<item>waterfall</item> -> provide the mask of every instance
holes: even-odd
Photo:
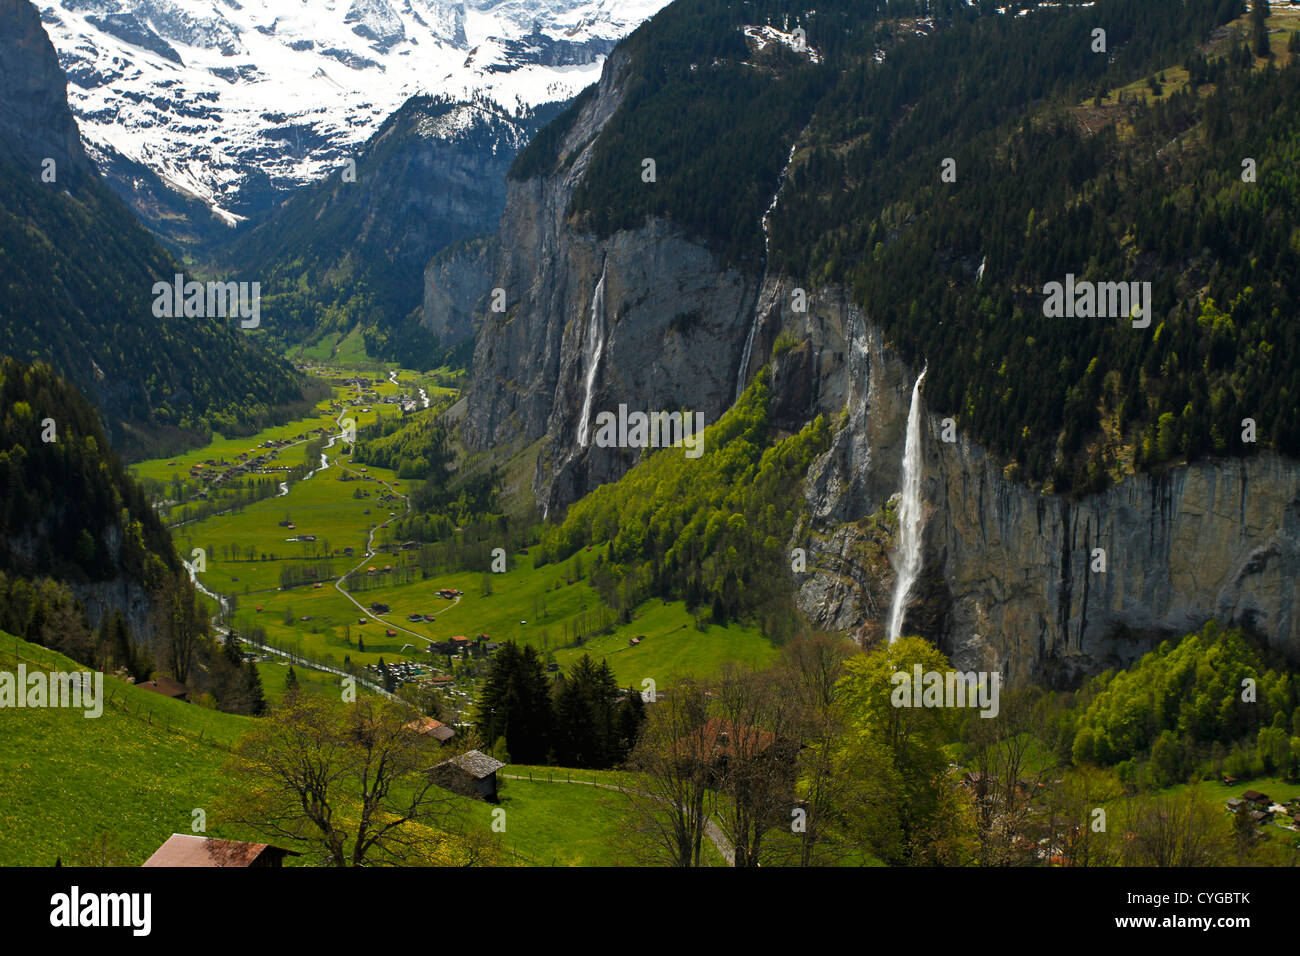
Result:
[[[586,375],[585,392],[578,432],[578,445],[583,446],[587,445],[591,407],[597,371],[603,347],[603,331],[605,316],[605,287],[607,264],[607,258],[602,267],[602,272],[594,291],[589,320],[583,346]]]
[[[887,633],[888,640],[892,643],[900,636],[908,595],[921,570],[921,535],[924,519],[921,498],[921,411],[920,388],[926,373],[923,369],[913,388],[908,419],[902,470],[902,488],[899,512],[899,541],[897,551],[898,568]]]
[[[787,161],[780,174],[777,191],[774,195],[761,220],[764,241],[763,276],[765,286],[767,275],[767,266],[770,249],[770,219],[778,204],[785,178],[792,163],[798,143],[797,138],[790,151]],[[756,300],[754,315],[742,355],[741,363],[739,368],[734,401],[739,400],[745,389],[747,373],[759,325],[764,311]]]

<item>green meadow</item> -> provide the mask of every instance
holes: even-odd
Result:
[[[608,661],[621,685],[639,687],[648,678],[665,687],[682,674],[715,674],[726,660],[762,666],[776,651],[757,629],[734,624],[700,631],[682,602],[647,601],[633,612],[631,621],[619,624],[572,562],[537,567],[531,554],[513,555],[510,571],[486,576],[487,569],[436,575],[398,585],[388,583],[391,573],[409,554],[364,554],[372,530],[377,547],[392,542],[384,523],[406,514],[406,499],[380,500],[383,495],[406,495],[409,486],[385,468],[354,465],[338,446],[325,451],[330,466],[290,485],[288,493],[185,524],[174,531],[178,548],[185,557],[203,548],[207,569],[198,576],[204,587],[232,598],[235,629],[263,628],[273,643],[339,667],[347,656],[358,666],[405,658],[425,661],[428,642],[484,634],[494,641],[514,640],[534,646],[565,668],[585,652]],[[225,439],[176,460],[178,469],[210,457],[232,460],[239,451],[252,451],[262,440],[291,438],[338,416],[341,407],[325,402],[320,416],[288,424],[242,441]],[[431,378],[451,372],[440,370],[427,376],[399,371],[400,389],[436,389]],[[319,582],[280,588],[285,568],[315,569]],[[352,593],[361,609],[341,593],[334,582],[354,569],[369,577]],[[391,406],[343,406],[363,426]],[[138,474],[165,477],[165,461],[137,464]],[[367,610],[376,601],[391,606],[381,622]],[[464,592],[458,600],[449,601],[437,593],[446,587]],[[380,396],[400,390],[384,380],[373,388]],[[334,403],[354,398],[349,389],[335,388]],[[435,617],[435,621],[408,622],[412,613]],[[277,684],[275,664],[267,685]],[[294,540],[301,535],[314,535],[315,541]]]
[[[217,802],[229,749],[253,721],[160,696],[109,676],[104,679],[106,704],[99,718],[86,718],[80,710],[52,708],[5,710],[0,718],[6,745],[0,749],[0,866],[48,865],[141,865],[173,832],[191,832],[195,809],[209,813]],[[458,798],[456,802],[469,824],[496,838],[507,862],[523,865],[617,865],[621,794],[585,785],[558,782],[565,772],[550,770],[557,782],[540,782],[547,768],[510,767],[502,773],[539,773],[538,782],[502,779],[501,806],[506,812],[506,832],[492,832],[492,804]],[[78,670],[80,666],[56,653],[0,632],[0,669],[15,670],[21,661],[30,669]],[[262,665],[261,672],[269,698],[279,699],[286,667]],[[615,783],[625,781],[625,774],[574,770],[570,778]],[[304,692],[328,692],[325,677],[297,670]],[[233,832],[208,818],[209,834],[254,839],[256,834]]]
[[[49,708],[0,711],[5,746],[0,747],[0,865],[53,865],[57,858],[65,865],[140,865],[172,832],[191,832],[194,811],[211,809],[223,778],[220,769],[232,745],[250,725],[250,720],[170,699],[108,676],[104,678],[105,703],[101,717],[87,719],[80,710]],[[0,670],[15,670],[20,661],[30,669],[73,671],[84,669],[60,654],[0,633]]]

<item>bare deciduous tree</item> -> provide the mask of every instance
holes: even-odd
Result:
[[[1128,866],[1184,867],[1224,865],[1233,854],[1235,839],[1230,822],[1220,806],[1189,786],[1183,792],[1172,794],[1154,794],[1131,798],[1124,805],[1122,815],[1121,863]]]
[[[708,720],[708,697],[704,687],[691,679],[678,682],[649,711],[648,719],[628,764],[638,774],[637,783],[626,791],[630,812],[626,818],[632,834],[649,859],[681,867],[699,866],[702,848],[713,804],[708,761],[698,745],[700,731]]]
[[[372,865],[469,865],[485,861],[491,845],[485,830],[470,827],[456,797],[434,784],[427,770],[452,754],[438,748],[436,742],[404,727],[417,714],[403,705],[366,698],[348,706],[299,694],[292,704],[264,719],[240,741],[228,766],[234,786],[221,814],[222,820],[244,825],[272,839],[303,847],[323,864],[338,867]]]

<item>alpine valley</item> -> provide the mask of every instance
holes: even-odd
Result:
[[[22,848],[0,844],[0,864],[187,865],[200,852],[262,865],[1103,866],[1284,866],[1300,860],[1300,4],[1249,0],[303,0],[0,0],[0,647],[0,667],[104,670],[108,728],[56,708],[0,712],[12,753],[0,753],[0,830],[22,829]],[[78,790],[35,759],[56,736],[63,773],[103,776],[93,809],[38,794]],[[178,310],[152,310],[154,284],[199,290]],[[127,763],[159,782],[144,798],[109,771]],[[211,304],[252,289],[258,323]],[[194,806],[209,807],[205,836],[186,830]]]

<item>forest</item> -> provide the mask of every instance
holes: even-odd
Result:
[[[1215,29],[1248,12],[1242,0],[1102,0],[1098,4],[1038,6],[1025,16],[1002,15],[990,3],[830,3],[792,19],[772,4],[675,3],[622,45],[622,101],[598,138],[569,215],[601,237],[661,216],[715,250],[721,265],[777,269],[816,290],[842,284],[909,363],[928,366],[927,404],[1004,460],[1009,475],[1059,493],[1086,495],[1130,473],[1208,457],[1300,452],[1300,395],[1296,394],[1297,239],[1300,66],[1292,62],[1297,42],[1269,44],[1264,0],[1255,1],[1251,19],[1226,32]],[[1044,319],[1043,287],[1068,275],[1094,282],[1151,281],[1155,319],[1146,331],[1121,320]],[[590,91],[516,159],[512,177],[537,176],[573,160],[555,153]],[[800,25],[825,62],[818,64],[776,43],[759,52],[748,47],[738,26],[767,20],[778,26]],[[779,188],[781,198],[771,217],[770,263],[764,263],[760,219]],[[657,182],[640,177],[642,158],[656,159]],[[1104,55],[1094,49],[1097,27],[1104,29]],[[792,146],[795,154],[784,182],[780,173]]]
[[[247,434],[286,415],[289,407],[301,401],[305,381],[288,364],[256,346],[232,322],[216,319],[157,319],[152,316],[149,297],[154,283],[182,271],[167,251],[136,221],[131,211],[96,179],[67,169],[55,190],[9,159],[0,142],[0,274],[11,278],[0,297],[0,352],[29,362],[46,360],[103,409],[114,445],[126,454],[160,453],[207,437],[212,430]]]
[[[592,582],[607,604],[625,615],[649,596],[684,599],[690,609],[698,608],[718,625],[737,618],[761,620],[766,634],[779,640],[795,627],[789,597],[789,556],[785,548],[804,502],[798,490],[812,458],[830,445],[830,427],[821,416],[794,436],[784,437],[769,423],[771,370],[763,369],[734,406],[705,431],[704,454],[694,461],[668,450],[649,455],[617,483],[603,485],[571,507],[561,524],[548,526],[536,551],[538,562],[561,562],[584,547],[599,545],[591,572]]]

